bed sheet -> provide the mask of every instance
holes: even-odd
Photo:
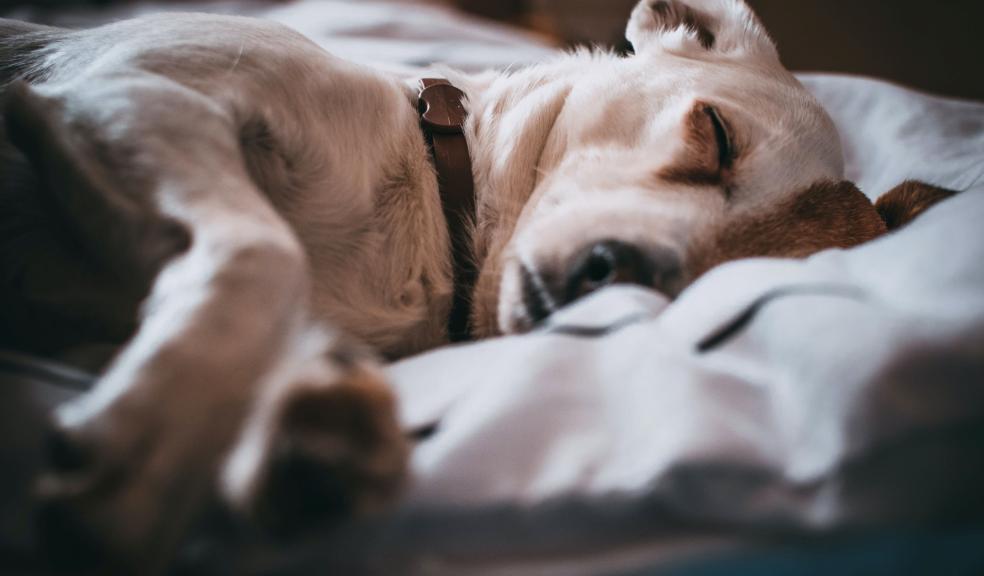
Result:
[[[984,231],[984,105],[931,97],[870,79],[804,74],[801,81],[825,104],[841,130],[849,175],[872,199],[909,177],[965,191],[927,212],[911,226],[859,248],[825,252],[803,261],[757,259],[731,263],[710,272],[671,305],[657,294],[632,287],[602,291],[560,315],[536,333],[444,349],[390,366],[407,428],[428,431],[412,455],[413,482],[404,505],[392,516],[299,546],[284,558],[238,550],[236,564],[258,574],[272,569],[307,573],[311,565],[351,573],[406,574],[582,574],[619,573],[778,538],[824,535],[859,529],[940,526],[981,518],[984,505],[978,489],[984,479]],[[400,68],[444,62],[470,70],[521,65],[551,56],[555,49],[533,36],[472,20],[435,6],[410,9],[403,3],[305,0],[276,6],[222,2],[194,7],[272,18],[295,27],[337,54],[376,65]],[[59,14],[28,12],[27,17],[54,22],[84,23],[159,9],[151,4],[119,12]]]
[[[512,507],[526,511],[515,517],[490,517],[486,534],[496,534],[493,566],[510,574],[536,574],[547,565],[563,573],[563,562],[595,548],[595,562],[637,562],[640,548],[623,545],[647,533],[654,558],[664,561],[726,547],[730,538],[788,537],[909,526],[941,526],[982,519],[984,498],[978,493],[984,474],[984,250],[984,105],[939,99],[868,79],[806,75],[801,80],[825,103],[841,130],[850,174],[872,198],[907,178],[919,178],[964,192],[930,210],[905,229],[853,250],[829,250],[803,261],[757,259],[734,262],[710,272],[669,306],[660,295],[634,288],[611,288],[572,308],[537,333],[436,352],[395,365],[390,371],[401,393],[407,425],[435,427],[435,433],[417,447],[413,461],[416,483],[407,507],[419,511],[451,505],[473,511]],[[442,517],[427,544],[454,554],[473,545],[474,515],[461,525]]]
[[[86,27],[114,20],[162,12],[205,12],[258,17],[276,21],[299,31],[332,53],[344,58],[396,71],[405,71],[440,64],[467,71],[479,71],[490,68],[502,69],[538,61],[556,53],[547,38],[485,20],[472,17],[443,5],[438,1],[416,0],[298,0],[283,2],[267,0],[193,0],[179,3],[139,2],[100,9],[55,9],[33,6],[29,3],[4,11],[0,5],[0,16],[68,27]]]

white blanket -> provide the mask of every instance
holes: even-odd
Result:
[[[984,105],[934,98],[868,79],[805,75],[803,82],[823,100],[842,131],[850,175],[873,198],[909,177],[965,191],[927,212],[905,229],[856,249],[827,251],[804,261],[760,259],[735,262],[715,269],[669,305],[660,295],[634,288],[611,288],[570,309],[541,332],[440,351],[399,363],[390,370],[400,392],[407,426],[436,425],[434,434],[418,446],[412,462],[416,481],[408,507],[421,510],[452,505],[475,512],[501,506],[527,508],[529,514],[488,518],[497,565],[511,574],[537,573],[525,559],[531,543],[563,527],[563,544],[545,538],[533,565],[561,570],[562,559],[597,545],[601,523],[605,535],[649,533],[659,544],[684,532],[741,534],[934,524],[953,519],[955,511],[980,519],[984,501],[977,493],[984,482],[984,138]],[[465,526],[474,531],[478,522],[433,521],[432,543],[454,556]],[[633,562],[603,545],[597,562]],[[678,549],[648,548],[661,558]]]

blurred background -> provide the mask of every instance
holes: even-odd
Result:
[[[984,0],[762,0],[747,0],[758,13],[777,42],[785,65],[795,71],[837,72],[880,77],[933,93],[980,100],[984,100],[984,77],[982,73],[980,29],[984,18]],[[559,44],[590,43],[627,48],[623,36],[624,24],[636,0],[430,0],[434,3],[453,4],[466,11],[530,29],[552,38]],[[111,4],[138,4],[132,0],[0,0],[0,14],[15,15],[20,11],[80,10],[86,7],[105,7]],[[277,0],[237,0],[236,5],[270,5]],[[290,5],[290,0],[280,0],[280,4]]]
[[[795,71],[839,72],[881,77],[931,92],[979,100],[984,99],[984,69],[981,62],[984,51],[981,41],[984,21],[984,0],[765,0],[746,0],[758,13],[777,43],[786,66]],[[497,18],[521,22],[556,36],[565,42],[592,42],[618,46],[622,41],[624,23],[636,0],[457,0],[457,4],[467,9]]]

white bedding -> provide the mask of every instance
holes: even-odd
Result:
[[[390,367],[407,428],[436,427],[413,453],[413,484],[403,508],[361,541],[369,571],[385,574],[583,574],[620,569],[732,544],[740,536],[942,522],[958,510],[980,518],[984,505],[974,492],[983,484],[980,442],[984,427],[984,105],[934,98],[868,79],[807,74],[801,79],[826,105],[842,132],[849,174],[872,199],[908,177],[966,191],[925,213],[912,226],[854,250],[824,252],[805,261],[747,260],[714,269],[671,305],[657,294],[634,288],[612,288],[568,310],[539,333],[444,349]],[[307,1],[252,12],[293,25],[340,55],[377,64],[413,66],[442,60],[469,69],[518,65],[547,57],[553,50],[530,36],[454,16],[435,7],[427,19],[402,4]]]
[[[670,541],[681,531],[727,535],[936,524],[952,518],[955,509],[979,519],[984,505],[977,492],[984,481],[981,445],[984,435],[984,105],[935,99],[873,80],[810,75],[803,82],[824,101],[842,131],[850,174],[873,197],[911,176],[966,192],[930,210],[906,229],[853,250],[824,252],[805,261],[745,260],[713,270],[670,306],[659,296],[641,289],[613,288],[573,308],[542,333],[440,351],[400,363],[390,370],[401,393],[407,425],[440,422],[434,436],[419,445],[413,460],[416,479],[410,506],[424,508],[454,504],[474,511],[504,503],[526,507],[548,502],[546,514],[528,513],[497,526],[496,564],[510,574],[537,573],[543,562],[565,574],[557,562],[596,544],[601,521],[606,539],[621,531],[635,536],[648,531],[655,544]],[[564,544],[548,543],[536,563],[512,564],[538,533],[556,531],[558,521],[565,531]],[[698,347],[754,307],[758,311],[727,338],[703,353]],[[635,562],[639,558],[603,545],[596,562]],[[461,531],[461,526],[449,521],[433,537],[445,549]],[[571,337],[572,327],[621,326],[607,335]],[[570,524],[557,509],[559,500],[595,508],[588,514],[578,506]],[[648,548],[660,558],[678,549]]]

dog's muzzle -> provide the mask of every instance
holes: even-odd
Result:
[[[540,322],[559,309],[591,293],[615,284],[634,284],[654,289],[671,298],[676,296],[682,284],[682,268],[680,259],[674,251],[664,248],[644,248],[616,240],[605,240],[590,245],[574,254],[560,270],[535,269],[523,264],[521,268],[523,302],[530,320],[535,324]]]

